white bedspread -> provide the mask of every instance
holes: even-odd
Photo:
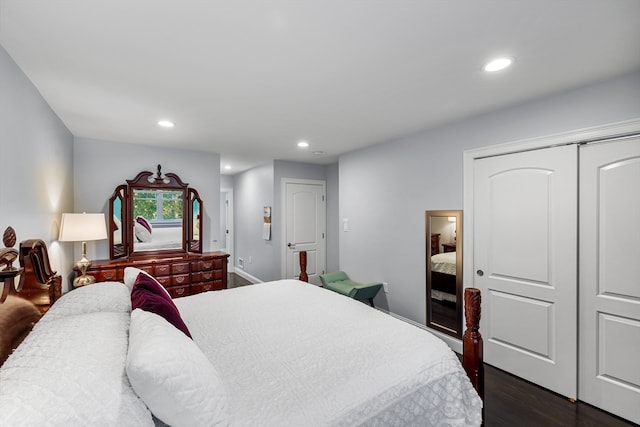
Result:
[[[128,289],[120,283],[100,283],[75,290],[66,294],[52,306],[22,343],[0,369],[0,427],[87,426],[153,426],[152,415],[130,386],[125,370],[125,361],[128,345],[128,331],[130,320],[130,306]]]
[[[455,355],[443,342],[429,333],[371,308],[359,302],[318,287],[291,280],[286,280],[180,298],[175,301],[196,342],[218,370],[227,389],[233,426],[326,426],[367,425],[371,426],[480,425],[482,404]]]
[[[436,272],[452,275],[456,275],[456,252],[446,252],[433,255],[431,258],[431,271]]]
[[[128,344],[126,331],[130,320],[130,313],[98,312],[66,317],[37,325],[0,371],[0,425],[13,427],[22,426],[152,426],[151,415],[144,404],[131,389],[124,370],[124,359]]]

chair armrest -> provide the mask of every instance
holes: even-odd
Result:
[[[349,295],[350,297],[358,299],[365,299],[374,298],[382,287],[382,283],[376,282],[378,283],[361,284],[354,286]]]

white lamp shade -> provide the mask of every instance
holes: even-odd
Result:
[[[90,213],[92,214],[83,213],[79,214],[75,213],[63,213],[60,228],[59,241],[82,241],[101,240],[107,238],[105,216],[103,213]]]

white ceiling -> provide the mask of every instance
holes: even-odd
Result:
[[[220,152],[221,164],[232,164],[234,173],[274,159],[329,163],[342,153],[407,135],[438,125],[617,76],[640,69],[640,1],[636,0],[296,0],[282,1],[218,0],[104,0],[0,0],[0,42],[75,136],[143,144]],[[481,70],[485,61],[500,55],[510,55],[516,60],[510,69],[490,75]],[[176,122],[174,129],[158,128],[156,121],[165,118]],[[301,138],[310,142],[306,151],[295,146]],[[322,157],[310,153],[315,150],[326,152]]]

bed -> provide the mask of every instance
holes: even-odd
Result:
[[[124,282],[101,282],[68,292],[52,306],[0,369],[0,425],[15,426],[49,425],[138,426],[168,425],[301,426],[480,425],[482,402],[458,359],[445,343],[426,331],[359,302],[299,280],[284,280],[189,296],[172,300],[192,339],[161,316],[138,308],[132,310],[132,298],[142,276],[139,270],[129,268]]]
[[[143,241],[136,241],[134,244],[136,251],[151,251],[161,249],[178,249],[182,247],[182,241],[183,239],[181,227],[169,227],[165,228],[159,227],[154,227],[152,232],[148,233],[148,238]]]
[[[431,294],[432,298],[442,301],[447,301],[455,303],[457,301],[456,292],[456,251],[450,252],[439,253],[431,256],[431,265],[432,285]]]

